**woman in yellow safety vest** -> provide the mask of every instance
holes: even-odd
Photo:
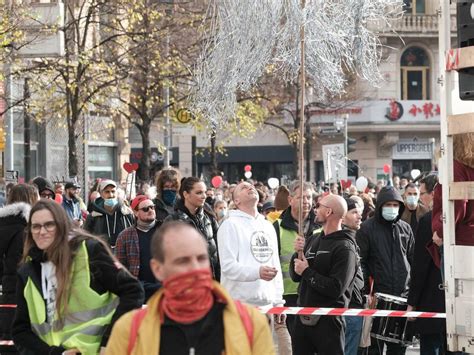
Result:
[[[71,230],[71,224],[62,206],[53,201],[41,200],[31,209],[24,246],[23,263],[18,271],[17,296],[17,308],[12,332],[15,345],[21,354],[94,354],[103,353],[113,324],[121,315],[132,309],[141,307],[143,300],[143,291],[138,281],[119,264],[106,245],[98,239],[79,230]]]

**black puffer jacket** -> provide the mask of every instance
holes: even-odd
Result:
[[[204,208],[200,208],[195,215],[191,214],[184,204],[183,200],[177,200],[175,208],[175,212],[166,218],[165,221],[176,220],[182,221],[190,224],[200,232],[206,240],[208,245],[208,250],[210,258],[213,275],[216,280],[220,280],[220,267],[217,250],[217,235],[218,225],[214,217]]]
[[[153,201],[155,205],[156,218],[158,221],[162,222],[173,212],[173,208],[171,205],[171,207],[165,204],[160,198],[156,197]]]
[[[361,264],[364,277],[365,288],[365,293],[370,293],[369,280],[369,276],[374,279],[373,291],[389,294],[395,296],[407,296],[409,287],[410,277],[410,266],[413,260],[414,244],[414,237],[410,225],[400,219],[404,209],[404,204],[400,194],[395,188],[389,186],[383,188],[378,195],[375,216],[363,222],[360,229],[357,233],[357,240],[360,250]],[[382,216],[382,206],[389,201],[398,201],[400,205],[398,217],[393,221],[386,221]]]
[[[294,260],[299,256],[295,252],[290,263],[290,276],[294,282],[300,282],[298,293],[298,306],[307,307],[335,307],[337,308],[348,307],[351,298],[357,267],[357,257],[355,237],[354,231],[346,229],[338,231],[325,235],[324,234],[311,236],[307,238],[304,249],[305,256],[310,266],[303,272],[301,276],[296,274],[294,270]]]
[[[16,274],[19,261],[20,261],[23,247],[24,235],[31,208],[29,204],[20,202],[8,205],[0,210],[0,261],[3,267],[3,273],[1,276],[1,280],[3,297],[0,303],[5,303],[10,304],[15,302],[16,281],[17,279]]]

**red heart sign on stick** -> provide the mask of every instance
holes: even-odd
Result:
[[[341,186],[344,191],[345,189],[350,187],[352,184],[351,180],[341,180]]]
[[[131,163],[127,162],[123,164],[123,168],[129,173],[133,173],[131,172],[138,170],[139,166],[139,164],[137,163]]]

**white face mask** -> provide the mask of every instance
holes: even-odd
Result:
[[[398,216],[399,211],[399,207],[383,207],[382,210],[382,216],[385,220],[390,221],[394,221]]]
[[[410,195],[406,197],[407,204],[411,206],[416,206],[418,204],[418,200],[419,200],[418,196],[414,196]]]

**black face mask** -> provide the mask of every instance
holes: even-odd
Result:
[[[206,198],[205,202],[211,206],[212,208],[214,205],[215,199],[209,196],[209,197]]]

